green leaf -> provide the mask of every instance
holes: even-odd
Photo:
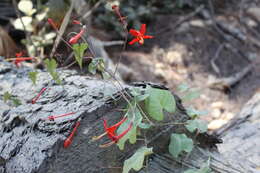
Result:
[[[141,95],[141,89],[139,88],[132,88],[130,91],[130,92],[134,97],[140,95]]]
[[[11,99],[11,95],[12,96],[9,92],[5,92],[3,96],[4,103],[5,102],[6,102]]]
[[[126,115],[129,118],[118,128],[117,133],[118,135],[128,128],[130,124],[132,119],[134,118],[133,125],[130,131],[119,140],[117,144],[120,150],[123,150],[126,141],[129,140],[130,143],[133,144],[136,142],[137,130],[138,125],[140,124],[142,120],[142,116],[140,112],[136,107],[134,111],[129,110]]]
[[[149,94],[149,97],[145,99],[145,108],[149,115],[154,119],[158,121],[159,121],[163,120],[164,116],[163,114],[163,110],[165,110],[171,113],[175,112],[176,106],[175,99],[173,95],[172,95],[170,91],[156,88],[149,87],[146,92],[146,94]]]
[[[196,129],[199,130],[200,133],[203,133],[207,131],[207,123],[201,120],[196,119],[194,120],[188,120],[187,123],[189,123],[184,126],[188,129],[186,130],[189,130],[190,132],[194,132]]]
[[[59,76],[57,72],[56,73],[57,64],[55,60],[53,59],[48,59],[44,60],[44,65],[45,63],[48,72],[49,72],[53,79],[54,80],[59,84],[61,84],[61,79],[60,81]]]
[[[188,101],[198,98],[200,96],[200,92],[196,90],[191,90],[193,91],[190,91],[183,97],[182,98],[183,101]]]
[[[29,77],[32,81],[35,86],[36,84],[37,76],[38,72],[34,71],[36,72],[31,72],[27,73],[29,74]]]
[[[55,60],[53,59],[47,59],[45,60],[44,61],[44,62],[46,66],[48,72],[54,72],[56,69],[57,68],[57,64]]]
[[[149,97],[149,94],[145,94],[143,95],[139,95],[135,97],[135,100],[138,102],[142,101]]]
[[[97,70],[101,72],[104,72],[105,66],[105,64],[103,58],[94,58],[88,66],[88,71],[92,74],[96,74],[96,72]]]
[[[184,151],[188,153],[192,151],[193,147],[193,143],[192,139],[188,138],[185,134],[177,134],[173,133],[171,136],[171,140],[169,146],[169,151],[172,156],[176,158],[177,158],[180,153]]]
[[[132,169],[136,170],[134,171],[139,171],[143,166],[143,164],[145,156],[152,154],[153,153],[152,149],[154,148],[149,148],[142,146],[144,147],[139,148],[130,158],[124,161],[123,172],[123,173],[127,173]]]
[[[186,84],[184,83],[179,85],[178,84],[177,90],[180,92],[184,92],[188,90],[189,88],[190,87]]]
[[[17,106],[21,105],[21,101],[14,96],[12,96],[9,92],[5,92],[3,96],[3,98],[4,102],[8,102],[6,101],[11,100],[15,106]]]
[[[197,116],[209,114],[208,113],[207,111],[200,111],[195,109],[191,107],[186,109],[187,110],[187,114],[192,118],[196,118]]]
[[[12,100],[14,105],[17,106],[21,105],[21,101],[20,100],[16,98],[12,98],[11,100]]]
[[[103,73],[102,71],[102,79],[107,80],[111,78],[110,74],[104,71]]]
[[[73,48],[75,58],[80,67],[80,69],[82,69],[82,65],[84,53],[87,48],[88,48],[88,44],[86,43],[82,43],[78,44],[73,44],[72,48]]]
[[[132,96],[133,96],[137,103],[138,102],[145,100],[148,96],[149,98],[149,94],[145,94],[141,92],[143,91],[139,88],[132,88],[130,92]]]
[[[151,124],[143,123],[141,122],[138,126],[142,129],[149,129],[152,125]]]

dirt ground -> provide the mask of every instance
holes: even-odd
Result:
[[[158,16],[153,22],[148,25],[148,35],[154,35],[155,39],[146,40],[144,45],[128,46],[127,50],[123,52],[122,63],[132,69],[134,74],[128,81],[150,81],[164,84],[174,91],[176,91],[177,86],[182,83],[186,83],[191,87],[199,89],[201,93],[201,97],[191,102],[186,103],[187,106],[191,105],[200,110],[207,110],[209,114],[201,118],[209,122],[209,129],[217,129],[226,123],[240,111],[242,107],[260,87],[260,57],[259,46],[251,42],[249,38],[252,37],[259,39],[260,20],[254,18],[246,12],[252,7],[257,8],[256,4],[251,1],[251,3],[234,5],[226,4],[221,6],[215,14],[215,18],[237,28],[246,35],[247,39],[243,41],[239,40],[233,35],[224,31],[224,35],[220,34],[216,29],[213,24],[198,15],[189,18],[176,27],[173,26],[185,15],[178,15]],[[208,84],[212,78],[221,78],[233,76],[241,71],[250,64],[252,64],[249,73],[232,86],[225,90],[213,89]],[[115,58],[113,59],[116,63],[119,56],[118,51],[111,49],[110,56]],[[215,70],[211,64],[211,59],[216,58],[215,64],[219,72]],[[231,37],[231,40],[225,40],[225,36]],[[226,47],[223,45],[231,45],[233,49]],[[219,48],[221,50],[218,55],[216,55]],[[247,23],[254,23],[253,27]],[[192,13],[191,9],[186,14]]]

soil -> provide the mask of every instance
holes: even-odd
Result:
[[[205,20],[199,16],[195,16],[184,22],[176,28],[170,28],[184,15],[162,15],[157,17],[154,21],[147,26],[148,30],[148,35],[154,35],[155,39],[146,40],[143,46],[138,45],[128,46],[127,50],[123,52],[123,57],[121,62],[129,67],[136,74],[127,82],[136,81],[148,81],[162,83],[169,87],[171,90],[176,91],[177,86],[182,83],[187,83],[190,87],[199,89],[201,94],[199,98],[185,104],[188,106],[191,105],[200,110],[207,110],[209,114],[200,118],[209,121],[209,129],[217,129],[226,123],[238,113],[242,107],[260,87],[260,56],[259,47],[255,47],[251,42],[244,41],[240,41],[233,37],[231,41],[226,41],[221,34],[217,32],[214,26],[205,24]],[[238,28],[247,34],[251,34],[246,27],[241,24],[237,16],[242,15],[242,18],[250,21],[254,19],[250,19],[246,13],[240,14],[239,5],[231,4],[226,4],[216,12],[215,17],[220,19],[231,25],[238,26]],[[231,76],[239,72],[250,63],[254,65],[251,70],[246,76],[233,86],[226,91],[210,89],[207,84],[212,76],[219,78]],[[230,44],[237,50],[242,52],[236,53],[226,48],[221,51],[216,61],[216,64],[220,71],[219,75],[213,68],[210,62],[215,55],[217,50],[220,46],[226,44]],[[110,55],[116,63],[119,57],[118,50],[111,49]],[[250,31],[260,29],[259,20],[257,25],[250,28]],[[253,6],[255,4],[247,4],[247,7]],[[193,11],[187,11],[188,14]]]

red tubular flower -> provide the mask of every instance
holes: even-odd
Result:
[[[96,140],[99,139],[104,136],[107,135],[112,141],[106,144],[100,145],[100,147],[107,147],[115,143],[116,143],[125,135],[130,131],[133,125],[133,123],[131,122],[127,129],[122,132],[121,134],[117,135],[116,136],[116,131],[119,126],[126,121],[127,117],[124,117],[121,121],[110,127],[108,127],[107,122],[104,118],[103,121],[103,123],[105,131],[106,132],[101,135],[92,139]]]
[[[82,28],[78,34],[77,34],[69,40],[69,43],[72,44],[76,44],[80,38],[81,38],[85,31],[85,28]]]
[[[81,22],[77,20],[73,20],[72,23],[75,24],[81,25]]]
[[[20,58],[15,58],[15,61],[14,62],[17,67],[20,67],[20,63],[27,60],[32,60],[35,58],[29,57],[22,57]]]
[[[68,148],[71,144],[74,136],[76,132],[78,127],[79,127],[80,123],[80,121],[77,121],[75,124],[75,125],[72,131],[69,136],[68,136],[64,142],[63,146],[64,148]]]
[[[39,98],[46,90],[48,88],[45,87],[43,88],[42,88],[40,92],[36,97],[32,99],[31,103],[33,104],[37,103],[36,102]]]
[[[58,28],[55,23],[51,18],[48,18],[47,20],[49,24],[54,28],[52,29],[58,30]]]
[[[17,53],[16,54],[16,58],[15,59],[11,58],[16,66],[16,67],[20,67],[20,63],[27,60],[32,60],[35,58],[29,57],[21,57],[23,53],[21,52]]]
[[[15,54],[17,58],[18,57],[21,57],[23,53],[24,52],[20,52]]]
[[[68,116],[76,113],[74,112],[70,112],[72,113],[68,113],[54,116],[54,115],[48,117],[47,120],[53,121],[57,118]]]
[[[144,44],[144,39],[149,39],[153,38],[153,36],[147,35],[145,35],[146,31],[146,24],[142,24],[140,30],[140,31],[134,29],[130,29],[129,33],[135,37],[137,37],[132,40],[132,41],[129,42],[130,45],[135,44],[133,43],[137,42],[141,45]]]

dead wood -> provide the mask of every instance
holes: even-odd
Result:
[[[97,142],[91,142],[92,137],[103,133],[101,117],[106,117],[111,124],[121,119],[122,113],[117,110],[125,107],[126,103],[120,96],[121,92],[132,87],[144,87],[150,83],[132,86],[123,85],[123,88],[114,87],[113,81],[102,81],[84,76],[79,76],[73,71],[68,71],[64,70],[60,76],[63,81],[63,85],[59,86],[52,83],[47,72],[39,72],[39,80],[37,86],[33,87],[28,78],[27,74],[30,69],[25,68],[15,69],[12,64],[1,61],[0,74],[1,83],[6,83],[0,89],[0,96],[6,91],[12,91],[12,94],[20,98],[23,104],[16,108],[10,108],[2,112],[0,119],[0,171],[7,173],[30,173],[34,172],[41,173],[67,173],[86,172],[91,173],[98,172],[107,173],[111,172],[115,173],[123,171],[117,167],[122,167],[123,161],[129,157],[136,149],[144,144],[141,140],[135,145],[127,144],[126,150],[122,152],[115,145],[108,148],[99,148],[98,145],[106,142],[105,138]],[[193,139],[198,144],[190,155],[184,155],[177,160],[168,155],[167,147],[169,143],[169,134],[176,132],[184,132],[191,137],[196,135],[188,133],[182,125],[167,125],[147,132],[148,146],[156,146],[153,151],[157,154],[152,155],[148,161],[147,170],[152,173],[181,172],[189,168],[199,168],[201,164],[210,158],[210,166],[214,172],[225,172],[236,173],[253,172],[254,165],[248,163],[238,164],[237,159],[226,157],[222,154],[217,152],[215,144],[219,142],[217,137],[211,135],[203,134]],[[176,95],[177,111],[174,115],[174,121],[179,122],[186,121],[189,117],[181,103],[181,101]],[[80,125],[70,147],[65,149],[63,147],[63,141],[68,136],[76,121],[80,121]],[[72,116],[58,119],[54,121],[49,121],[43,120],[51,115],[64,114],[62,113],[77,112]],[[46,87],[49,83],[47,90],[34,105],[30,103],[31,99],[37,94],[42,87]],[[13,74],[24,74],[19,76]],[[141,172],[145,171],[145,167]]]

